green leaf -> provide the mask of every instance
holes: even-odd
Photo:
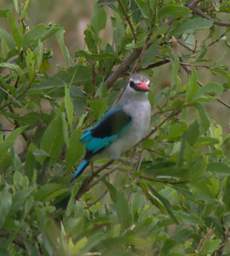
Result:
[[[32,91],[35,90],[46,90],[52,89],[63,88],[67,85],[74,85],[78,92],[79,96],[83,96],[83,94],[79,86],[79,84],[89,82],[91,79],[91,72],[90,68],[82,65],[76,65],[76,66],[63,70],[60,71],[53,76],[43,79],[36,86],[36,88],[33,88]]]
[[[225,206],[228,210],[229,212],[230,208],[230,195],[229,197],[230,193],[230,177],[228,177],[225,182],[223,196],[223,201],[225,205]]]
[[[19,13],[19,5],[18,0],[13,0],[14,6],[16,12]]]
[[[65,31],[64,29],[59,29],[56,34],[56,37],[60,48],[65,59],[66,65],[68,67],[70,67],[73,63],[72,59],[70,55],[70,53],[67,46],[66,46],[64,37]]]
[[[33,48],[37,46],[39,41],[43,41],[48,38],[52,36],[63,28],[57,25],[49,24],[51,25],[39,24],[34,27],[29,31],[26,33],[23,39],[23,47],[26,48]]]
[[[103,7],[98,6],[98,4],[95,4],[94,9],[94,11],[93,16],[91,21],[91,25],[97,33],[104,28],[106,24],[106,20],[107,18],[106,13]]]
[[[60,113],[56,115],[56,116],[50,123],[43,135],[42,139],[41,140],[41,149],[45,150],[49,155],[52,160],[56,161],[61,153],[64,142],[63,127],[62,119],[62,115]]]
[[[189,81],[187,85],[186,92],[186,98],[188,102],[192,102],[195,98],[196,97],[199,90],[199,87],[197,83],[197,76],[196,72],[193,71],[189,79]]]
[[[146,4],[146,0],[135,0],[136,3],[139,8],[139,9],[142,14],[143,18],[148,19],[150,15],[150,11],[149,6],[150,5]]]
[[[29,77],[29,81],[32,82],[34,79],[36,75],[35,64],[36,66],[36,56],[34,52],[30,49],[27,49],[26,52],[25,60],[27,68],[27,72]]]
[[[34,194],[35,199],[41,201],[49,201],[53,200],[57,198],[61,195],[62,195],[69,190],[68,189],[65,184],[49,183],[40,187]]]
[[[201,87],[198,92],[198,96],[207,95],[215,96],[216,95],[223,93],[224,89],[224,88],[221,84],[213,83],[210,83],[206,84],[207,85]]]
[[[230,13],[230,2],[228,1],[224,1],[221,3],[220,10],[222,12]]]
[[[2,228],[10,211],[12,204],[12,196],[8,189],[6,188],[0,192],[0,213],[1,211],[0,218],[0,228]]]
[[[97,43],[98,45],[99,40],[95,33],[92,29],[93,28],[89,27],[85,30],[84,34],[85,36],[85,41],[90,52],[91,51],[92,53],[96,53],[98,52],[98,48]]]
[[[227,165],[227,164],[219,162],[212,162],[208,164],[207,169],[209,171],[214,173],[218,175],[229,176],[230,174],[230,166]]]
[[[185,133],[184,136],[185,136],[185,140],[191,145],[194,145],[199,137],[200,132],[199,131],[199,125],[197,121],[194,121],[189,127]]]
[[[153,202],[153,201],[151,200],[157,201],[156,200],[156,199],[159,200],[159,201],[166,210],[172,219],[177,223],[178,223],[178,221],[175,216],[172,210],[172,207],[169,201],[154,189],[153,186],[149,185],[145,186],[144,186],[147,191],[148,189],[148,193],[149,197],[148,199]],[[160,209],[159,206],[158,208]],[[151,199],[152,197],[152,200]]]
[[[68,86],[66,86],[65,89],[65,96],[64,100],[66,113],[67,114],[67,118],[69,125],[70,129],[72,127],[74,115],[74,109],[72,101],[70,95],[70,90]]]
[[[129,208],[128,202],[124,195],[125,194],[120,192],[110,183],[108,183],[105,179],[104,182],[109,191],[111,198],[114,204],[119,222],[125,230],[127,228],[131,225],[132,221],[132,220]]]
[[[190,19],[188,19],[182,22],[178,25],[176,27],[173,33],[175,36],[179,36],[185,33],[193,33],[200,30],[208,29],[213,25],[213,21],[211,20],[199,17],[194,17]]]
[[[81,133],[79,129],[75,129],[72,134],[69,141],[69,145],[67,149],[66,157],[67,167],[68,170],[71,170],[81,158],[83,155],[84,151],[84,147],[80,141]]]
[[[8,23],[12,32],[13,37],[16,44],[19,50],[22,46],[23,36],[23,27],[21,23],[18,23],[18,21],[16,15],[15,15],[11,12],[9,12],[9,14],[7,16]]]
[[[219,248],[220,248],[221,243],[222,243],[221,239],[208,239],[210,240],[205,240],[202,247],[201,254],[202,255],[211,255]]]
[[[200,117],[200,121],[201,127],[203,130],[203,132],[205,132],[209,129],[210,125],[210,121],[207,113],[205,109],[201,104],[198,104],[195,106],[198,111]]]
[[[123,21],[120,16],[118,14],[111,18],[113,29],[113,41],[115,45],[117,52],[119,52],[122,48],[123,44],[123,40],[125,36],[125,27]]]
[[[1,40],[4,39],[5,39],[5,40],[10,48],[14,48],[15,47],[15,43],[11,35],[12,34],[10,34],[6,31],[4,29],[0,28],[0,36]]]
[[[107,107],[107,99],[105,98],[101,98],[99,99],[95,99],[91,101],[90,102],[91,111],[90,114],[92,114],[92,115],[96,120],[106,111]]]
[[[187,124],[185,122],[179,121],[177,123],[173,123],[168,126],[168,130],[167,139],[171,141],[171,140],[175,140],[179,139],[186,130],[187,128]]]
[[[28,10],[31,0],[25,0],[21,13],[21,19],[23,19],[27,16],[25,15],[28,15]]]
[[[181,6],[173,4],[169,4],[164,6],[160,9],[158,14],[160,18],[171,17],[177,18],[187,16],[189,15],[191,11],[188,8]]]
[[[20,76],[24,75],[23,74],[23,72],[21,68],[17,64],[7,63],[0,63],[0,68],[6,68],[11,70],[15,72]]]
[[[9,16],[10,14],[10,10],[8,9],[1,9],[0,12],[0,17],[4,17],[5,18]]]
[[[20,135],[26,128],[26,126],[25,126],[18,128],[12,132],[7,137],[4,141],[0,143],[0,153],[1,151],[0,158],[0,165],[1,167],[4,162],[7,157],[8,159],[9,148],[12,147],[15,141],[19,134]]]
[[[13,182],[15,187],[20,189],[23,188],[27,188],[29,184],[29,182],[28,177],[23,175],[23,174],[18,171],[16,171],[13,176]]]

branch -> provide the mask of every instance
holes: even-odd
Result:
[[[153,31],[152,28],[150,28],[149,33],[148,33],[143,46],[141,50],[141,52],[139,56],[136,60],[133,66],[131,73],[137,72],[136,71],[139,63],[141,63],[141,62],[145,52],[149,47],[151,44],[150,42]]]
[[[191,48],[185,43],[180,39],[176,39],[178,43],[179,44],[186,49],[191,52],[194,53],[196,52],[196,48],[193,49]]]
[[[187,5],[189,8],[193,8],[197,6],[197,4],[202,0],[192,0],[192,1],[187,4]]]
[[[222,100],[218,98],[217,101],[226,107],[230,109],[230,105],[226,103]]]
[[[170,59],[164,59],[159,61],[158,61],[154,63],[150,64],[147,66],[140,69],[141,70],[147,70],[153,68],[155,68],[161,66],[170,62]]]
[[[200,9],[195,6],[191,6],[187,5],[189,9],[190,8],[193,12],[193,13],[203,18],[213,21],[213,24],[218,26],[229,27],[230,27],[230,23],[216,20],[212,19],[210,16],[205,13]]]
[[[134,41],[136,42],[137,40],[134,28],[130,19],[128,15],[127,16],[127,12],[121,0],[117,0],[118,3],[120,7],[127,22],[130,28],[131,32],[133,36]]]
[[[133,73],[136,69],[138,58],[141,58],[143,54],[151,45],[150,41],[149,43],[152,34],[152,30],[150,30],[145,40],[145,42],[143,46],[138,48],[135,48],[131,54],[123,60],[123,62],[117,67],[116,68],[108,78],[106,79],[105,84],[108,88],[111,88],[115,81],[122,75],[129,70],[132,65],[133,67],[132,71]]]
[[[140,175],[139,178],[142,179],[152,182],[160,183],[169,184],[173,185],[184,184],[188,182],[187,180],[180,180],[172,179],[156,178],[150,177],[148,176]]]
[[[107,188],[99,197],[92,202],[87,205],[87,209],[88,209],[94,205],[98,202],[102,200],[101,199],[105,196],[106,196],[106,195],[108,192]]]
[[[96,170],[92,175],[86,178],[79,189],[75,198],[77,199],[75,200],[79,200],[82,195],[90,189],[90,186],[89,185],[94,178],[102,171],[112,164],[113,162],[113,160],[111,160],[109,161]]]
[[[218,42],[226,35],[228,30],[225,31],[216,39],[208,44],[208,47],[210,47],[217,43]]]

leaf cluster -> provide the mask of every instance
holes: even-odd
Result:
[[[28,13],[30,0],[21,1],[15,0],[9,9],[0,9],[0,19],[6,26],[0,26],[0,187],[0,255],[160,255],[164,256],[203,255],[229,255],[230,215],[230,142],[229,131],[211,117],[209,107],[214,103],[229,110],[229,104],[220,98],[229,90],[230,78],[229,67],[222,58],[223,52],[229,53],[229,21],[223,20],[230,11],[227,1],[126,0],[122,1],[108,0],[95,1],[94,12],[90,23],[84,33],[86,47],[71,54],[66,46],[63,27],[55,24],[36,24],[30,27],[26,24],[31,19]],[[102,159],[71,186],[70,173],[83,156],[84,150],[80,142],[81,132],[104,113],[118,96],[128,75],[133,72],[144,72],[152,79],[150,99],[153,108],[152,129],[147,137],[119,161],[106,163]],[[49,47],[50,40],[55,40],[63,57],[63,64],[54,75],[50,73],[54,53]],[[100,32],[109,26],[112,33],[111,43],[103,40]],[[66,195],[71,197],[65,210],[58,207]],[[209,54],[217,44],[220,58],[216,59]],[[203,77],[205,69],[209,74],[208,82]]]

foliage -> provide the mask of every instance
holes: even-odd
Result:
[[[228,241],[230,222],[230,137],[217,122],[210,117],[207,106],[216,101],[229,109],[229,105],[219,97],[229,89],[230,80],[229,69],[222,61],[208,58],[208,53],[214,45],[218,45],[220,56],[229,50],[228,36],[230,24],[223,20],[229,12],[227,1],[176,1],[138,0],[128,1],[102,0],[95,2],[94,15],[85,32],[86,49],[77,50],[75,56],[71,56],[64,40],[64,28],[55,24],[38,24],[30,27],[25,24],[29,19],[28,11],[30,2],[14,0],[11,9],[0,9],[0,19],[6,24],[0,28],[0,104],[2,129],[0,135],[0,255],[165,255],[169,256],[198,255],[230,255],[230,246]],[[101,116],[118,95],[128,72],[141,71],[149,75],[153,83],[149,99],[153,107],[152,130],[150,135],[139,145],[126,154],[123,159],[99,168],[105,163],[102,159],[94,164],[99,167],[93,175],[87,172],[71,186],[69,177],[72,170],[82,157],[84,150],[79,141],[81,131]],[[49,71],[53,53],[48,46],[49,40],[56,40],[66,62],[52,76]],[[160,69],[166,64],[171,66],[163,72],[169,72],[170,80],[159,85],[156,79]],[[100,33],[108,24],[111,18],[112,43],[103,41]],[[71,198],[65,211],[57,207],[59,201],[71,192]],[[207,82],[202,81],[202,69],[207,69],[213,79]],[[17,144],[23,145],[18,149]]]

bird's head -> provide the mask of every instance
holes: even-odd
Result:
[[[128,87],[132,90],[138,92],[148,92],[150,88],[149,85],[150,87],[150,79],[146,76],[142,74],[135,74],[131,75],[131,76],[129,80]]]

